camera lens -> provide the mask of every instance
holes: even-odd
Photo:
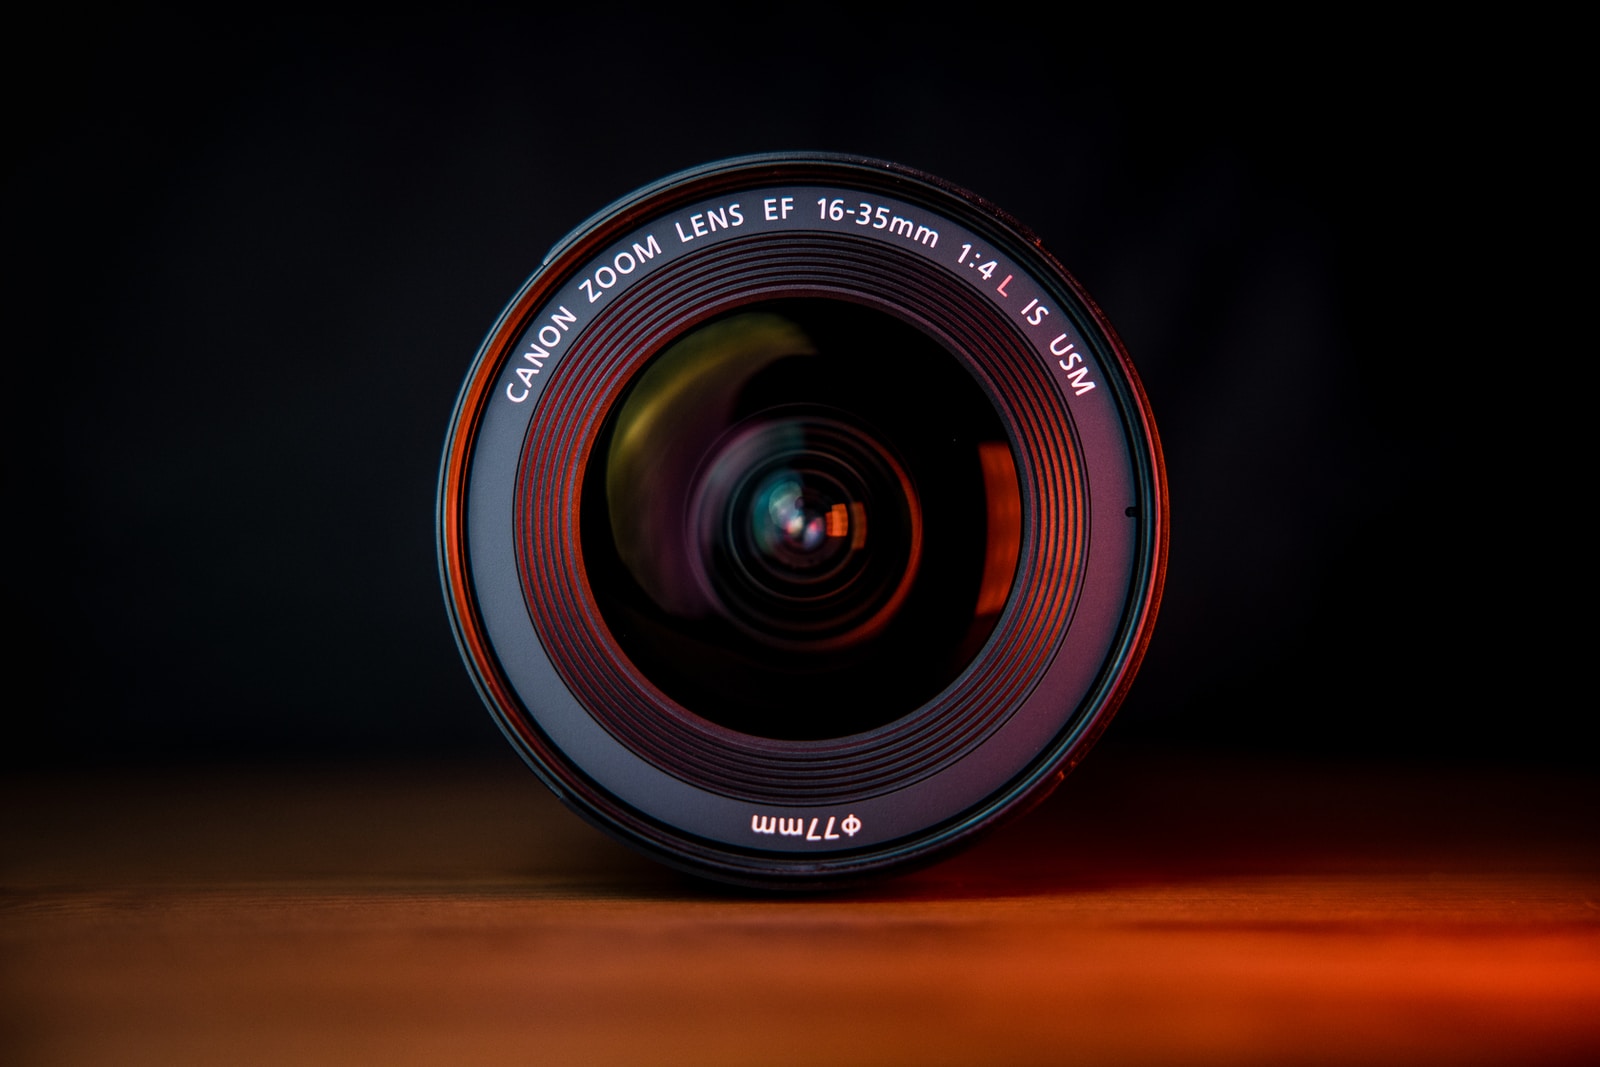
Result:
[[[746,885],[824,886],[931,859],[1042,796],[1097,738],[1131,681],[1156,613],[1166,544],[1164,476],[1154,426],[1132,368],[1098,309],[1021,225],[974,196],[901,166],[834,155],[741,157],[674,176],[614,204],[556,247],[490,331],[457,401],[441,471],[439,546],[445,595],[462,654],[494,717],[530,765],[582,816],[681,869]]]

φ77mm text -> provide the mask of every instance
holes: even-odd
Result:
[[[800,837],[808,841],[827,841],[840,840],[842,836],[853,837],[862,829],[862,821],[852,812],[841,820],[834,816],[828,816],[825,825],[820,817],[811,817],[808,827],[805,817],[790,818],[753,814],[751,818],[751,831],[758,834]]]

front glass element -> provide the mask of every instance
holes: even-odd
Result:
[[[690,713],[740,733],[782,740],[817,740],[865,732],[913,712],[954,681],[983,647],[1007,601],[1019,554],[1021,514],[1017,475],[1003,425],[976,379],[940,344],[902,320],[865,306],[825,298],[766,302],[714,320],[675,340],[628,385],[596,443],[584,479],[580,526],[586,573],[607,629],[641,674]]]

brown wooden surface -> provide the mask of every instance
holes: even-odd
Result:
[[[614,844],[567,813],[511,758],[487,766],[36,775],[6,782],[0,933],[0,1061],[9,1064],[999,1064],[1600,1063],[1600,861],[1595,783],[1585,778],[1459,770],[1313,768],[1096,753],[1044,807],[952,861],[862,891],[802,899],[727,892],[676,875]]]

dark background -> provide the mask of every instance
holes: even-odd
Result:
[[[1048,26],[1020,13],[967,11],[953,27],[922,13],[821,8],[660,10],[402,15],[141,12],[41,27],[6,44],[5,289],[8,321],[5,570],[12,693],[4,760],[12,765],[509,754],[458,661],[439,590],[432,532],[438,458],[455,393],[483,334],[551,245],[591,213],[649,180],[725,155],[783,149],[856,152],[906,163],[973,189],[1026,222],[1102,304],[1139,366],[1166,445],[1173,521],[1167,592],[1143,673],[1107,741],[1191,753],[1588,766],[1579,711],[1552,683],[1584,632],[1551,611],[1586,599],[1582,525],[1549,469],[1570,443],[1548,439],[1567,423],[1552,351],[1529,335],[1565,297],[1559,271],[1523,246],[1560,222],[1561,154],[1529,118],[1544,89],[1502,77],[1512,46],[1476,54],[1431,31],[1202,25]]]

